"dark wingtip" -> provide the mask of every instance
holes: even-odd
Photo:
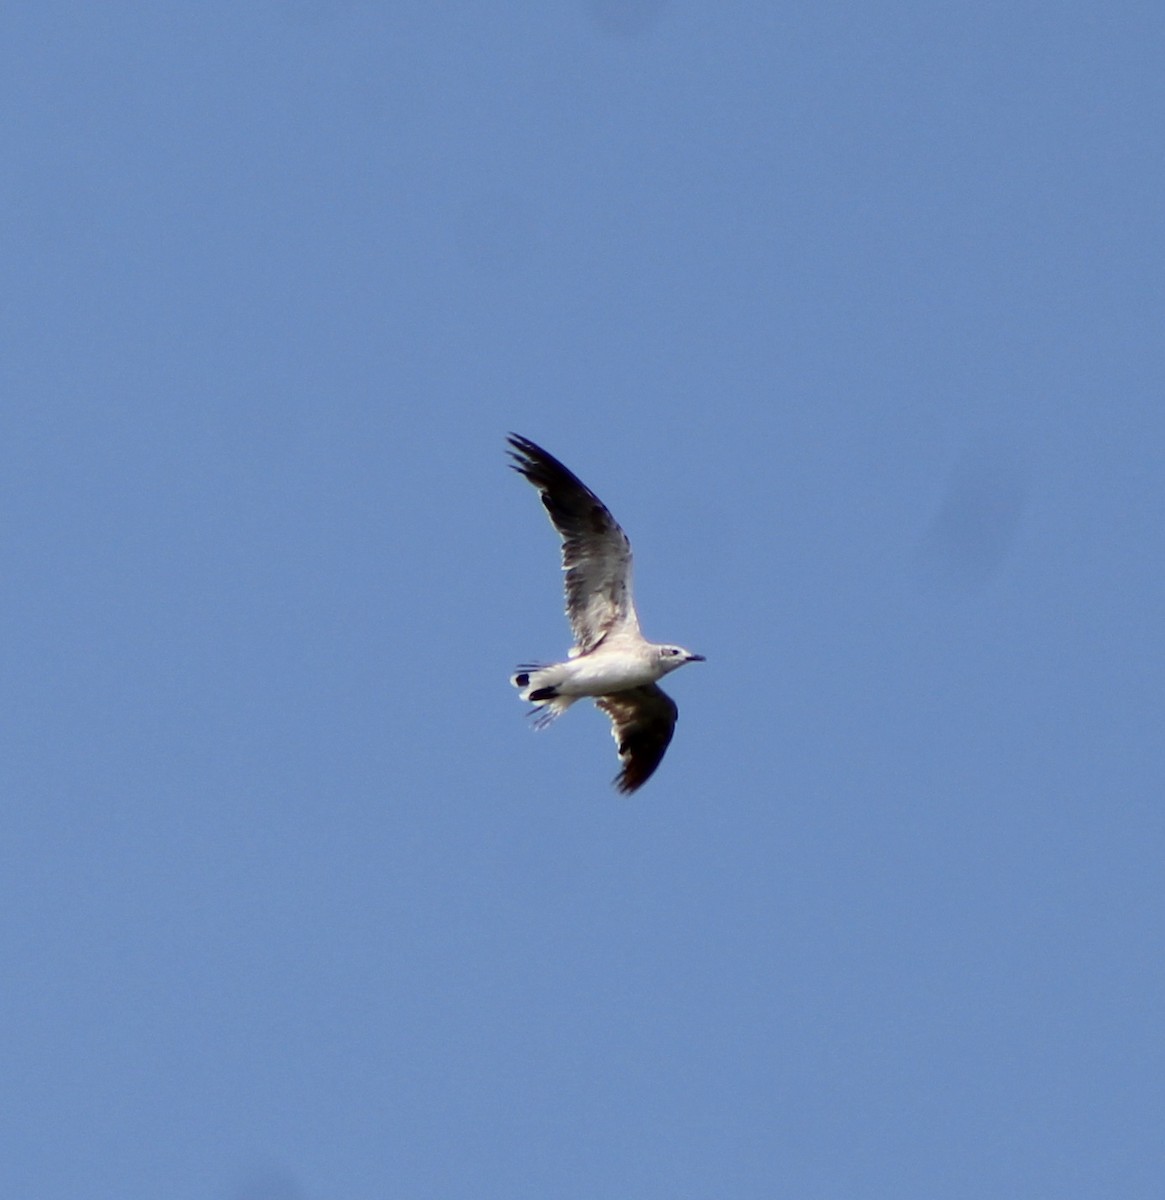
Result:
[[[531,479],[531,471],[535,463],[537,454],[542,453],[538,447],[528,439],[522,436],[511,432],[507,438],[508,444],[513,448],[507,452],[513,461],[509,464],[510,468],[521,474],[527,479]]]
[[[612,781],[613,785],[621,795],[630,795],[643,786],[655,771],[654,766],[645,773],[633,772],[631,764],[622,770]]]

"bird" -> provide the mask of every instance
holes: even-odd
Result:
[[[610,720],[621,768],[612,783],[621,794],[632,794],[655,773],[673,737],[678,710],[673,700],[657,686],[657,680],[689,663],[706,659],[678,645],[649,643],[642,635],[632,593],[632,554],[629,539],[602,501],[560,461],[528,438],[512,433],[507,437],[512,467],[537,489],[550,520],[562,540],[562,569],[565,573],[566,614],[575,640],[565,662],[520,664],[510,680],[522,700],[535,706],[529,711],[537,728],[545,728],[579,699],[589,697]]]

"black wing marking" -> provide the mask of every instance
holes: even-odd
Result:
[[[623,769],[613,782],[621,793],[630,794],[643,785],[657,769],[672,739],[678,714],[677,706],[658,686],[652,684],[598,697],[594,702],[611,719],[613,735]]]

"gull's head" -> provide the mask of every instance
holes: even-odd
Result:
[[[700,662],[705,661],[704,656],[693,653],[680,646],[668,645],[661,645],[656,647],[660,664],[665,674],[675,670],[689,662]]]

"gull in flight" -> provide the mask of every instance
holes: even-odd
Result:
[[[687,663],[705,659],[679,646],[649,643],[641,634],[632,594],[632,557],[629,539],[600,499],[560,462],[527,438],[510,434],[512,467],[537,488],[551,521],[562,539],[562,568],[565,573],[566,610],[575,641],[567,661],[548,665],[522,664],[510,680],[520,691],[521,699],[536,706],[530,711],[538,728],[545,727],[579,699],[588,696],[609,717],[622,768],[614,782],[619,791],[628,795],[646,782],[659,765],[672,738],[678,709],[655,681]]]

